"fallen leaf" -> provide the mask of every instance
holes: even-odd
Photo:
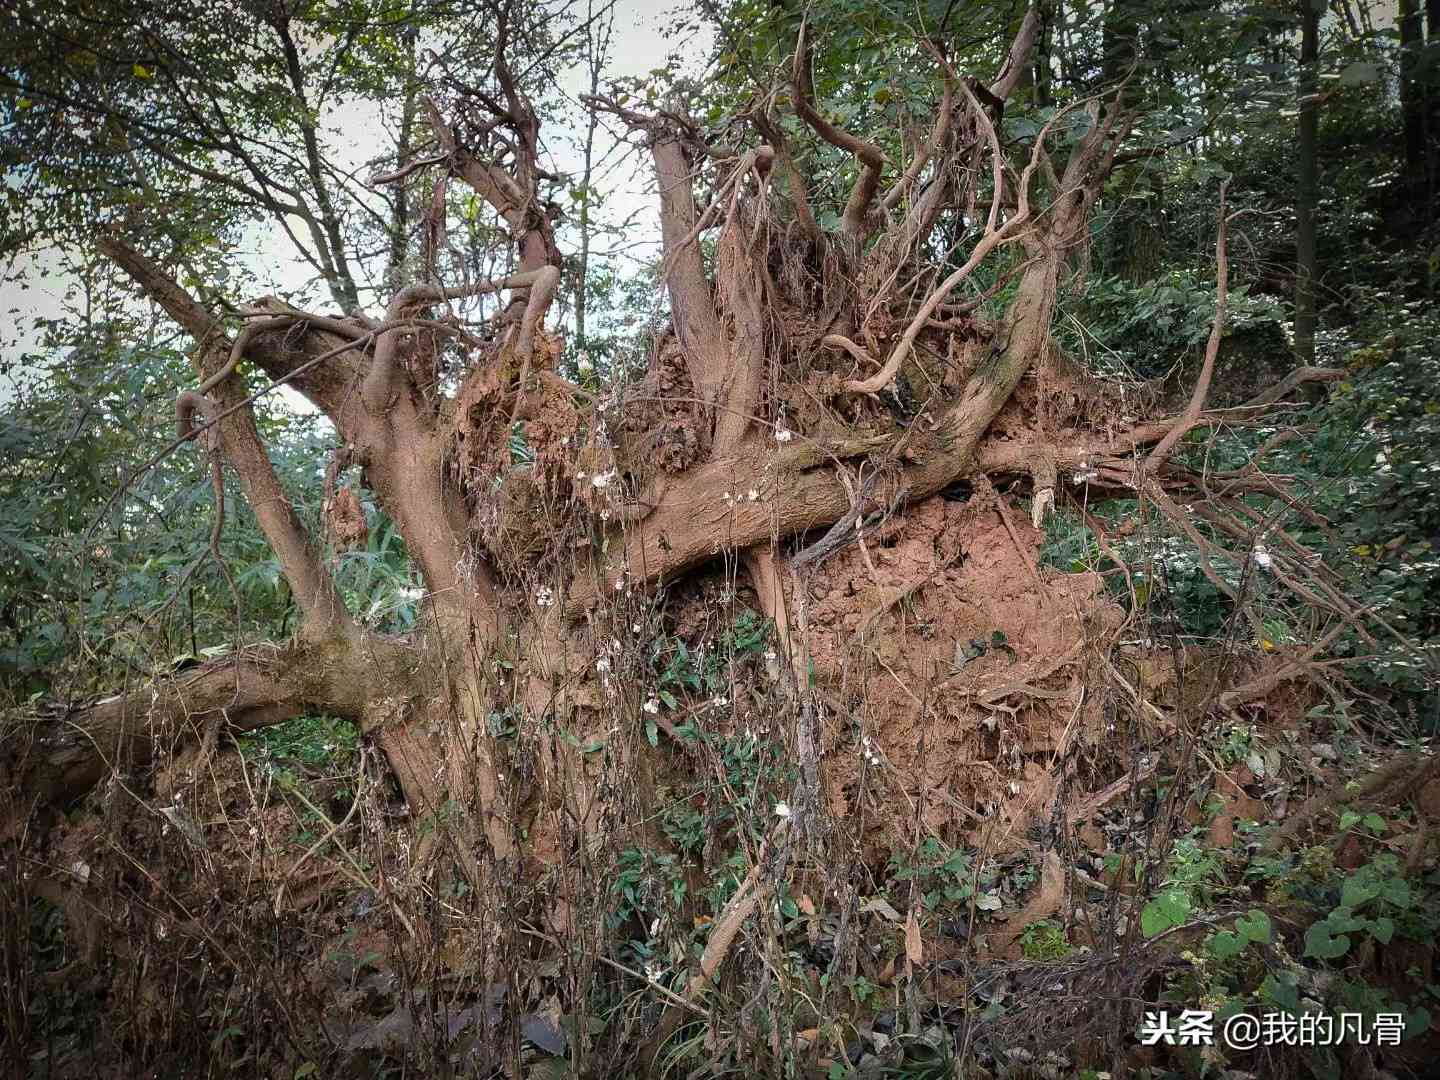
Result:
[[[893,922],[899,923],[901,919],[900,915],[890,903],[881,896],[872,896],[863,901],[859,908],[860,912],[866,914],[878,914]]]
[[[923,962],[923,949],[918,916],[916,911],[912,906],[906,926],[905,941],[906,956],[907,960],[912,967],[917,967]]]
[[[524,1038],[540,1049],[554,1056],[564,1055],[568,1047],[568,1040],[564,1031],[554,1019],[545,1013],[531,1013],[522,1018],[521,1031]]]

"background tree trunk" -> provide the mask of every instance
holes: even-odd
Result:
[[[1302,35],[1299,80],[1299,121],[1296,188],[1296,261],[1294,315],[1294,335],[1297,358],[1301,364],[1313,364],[1315,352],[1317,255],[1315,218],[1318,200],[1318,96],[1319,23],[1324,7],[1322,0],[1300,0]]]

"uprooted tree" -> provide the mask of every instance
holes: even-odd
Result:
[[[599,395],[560,374],[561,330],[547,321],[563,273],[536,109],[509,67],[503,12],[488,90],[447,79],[448,94],[421,101],[434,141],[372,184],[430,184],[425,265],[379,312],[311,313],[265,297],[234,313],[211,308],[179,285],[117,225],[99,231],[98,248],[193,338],[197,387],[177,394],[177,447],[210,455],[223,522],[223,469],[235,476],[304,617],[290,643],[249,647],[134,691],[69,710],[13,764],[21,813],[74,800],[114,769],[138,770],[178,740],[269,725],[313,709],[354,720],[387,758],[416,820],[446,816],[449,849],[476,884],[536,853],[525,847],[541,818],[562,812],[584,827],[602,813],[604,796],[588,787],[582,749],[554,734],[639,716],[644,692],[610,661],[641,628],[656,589],[721,559],[739,570],[773,624],[801,726],[836,704],[806,655],[807,574],[844,547],[865,554],[865,539],[965,480],[978,494],[1002,482],[1030,491],[1034,524],[1060,499],[1140,498],[1192,538],[1217,589],[1234,595],[1210,561],[1241,559],[1265,521],[1240,496],[1285,494],[1259,467],[1209,474],[1175,462],[1177,442],[1196,427],[1254,419],[1302,383],[1334,374],[1305,368],[1245,405],[1213,410],[1206,404],[1225,314],[1227,208],[1219,195],[1216,324],[1194,394],[1177,416],[1146,416],[1061,356],[1050,337],[1058,290],[1086,251],[1093,208],[1114,168],[1148,149],[1128,143],[1138,115],[1114,91],[1061,110],[1030,138],[1002,143],[999,120],[1027,67],[1040,24],[1033,9],[1021,22],[999,73],[958,73],[940,40],[925,45],[933,71],[933,114],[902,161],[829,119],[812,90],[806,32],[771,87],[718,135],[675,106],[643,110],[618,98],[592,97],[589,106],[645,143],[658,189],[669,325],[655,338],[644,376]],[[257,432],[246,368],[299,391],[333,423],[337,444],[324,472],[332,525],[341,530],[353,483],[364,485],[398,529],[427,589],[420,629],[401,639],[368,631],[340,598],[319,538],[307,534]],[[504,221],[510,272],[485,280],[442,280],[447,186],[466,185]],[[837,215],[786,139],[782,115],[853,159],[853,181]],[[1302,549],[1274,551],[1275,575],[1298,595],[1355,626],[1356,610],[1315,574]],[[815,732],[790,733],[801,776],[791,812],[808,827],[821,814]],[[1000,289],[967,289],[978,268],[1011,252],[1013,300],[995,320],[978,314]],[[1324,641],[1263,681],[1229,691],[1230,705],[1306,668]],[[491,294],[506,298],[479,324],[459,318],[452,303]],[[519,740],[499,739],[487,719],[499,708],[520,716]],[[1199,534],[1192,519],[1236,541],[1232,551]],[[1017,545],[1015,517],[999,498],[997,519]],[[861,632],[885,611],[865,611]]]

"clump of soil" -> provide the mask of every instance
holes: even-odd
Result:
[[[1099,695],[1085,695],[1087,673],[1123,615],[1103,594],[1098,574],[1067,574],[1037,564],[1042,533],[992,492],[978,491],[967,503],[930,499],[841,552],[792,585],[811,665],[834,704],[822,734],[822,774],[829,811],[842,819],[864,810],[868,829],[910,836],[918,820],[924,830],[970,833],[997,816],[1013,843],[1052,801],[1056,765],[1081,744],[1095,744],[1105,725]]]

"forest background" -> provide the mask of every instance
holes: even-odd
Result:
[[[0,475],[0,812],[4,1054],[19,1074],[492,1075],[1098,1075],[1424,1073],[1435,978],[1440,489],[1440,3],[1399,2],[700,3],[655,17],[633,4],[412,1],[173,3],[20,3],[0,16],[6,272]],[[1144,1012],[1188,1008],[1401,1016],[1403,1043],[1254,1050],[1136,1045]]]

